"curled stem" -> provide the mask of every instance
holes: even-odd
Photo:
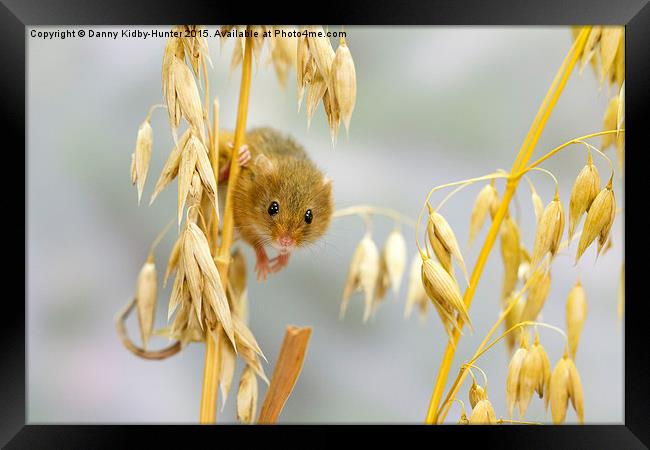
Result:
[[[457,187],[453,190],[446,196],[441,201],[435,209],[436,212],[440,210],[446,203],[449,199],[450,199],[457,193],[466,187],[472,184],[474,184],[470,182],[464,184],[462,184]],[[494,180],[495,179],[491,180],[493,182]]]
[[[555,200],[559,199],[558,198],[559,188],[559,184],[557,178],[549,171],[543,168],[538,167],[534,167],[530,169],[532,170],[538,171],[548,175],[552,178],[555,184]],[[533,189],[531,184],[531,190]]]
[[[155,360],[160,360],[168,358],[178,353],[181,349],[181,343],[178,341],[167,347],[156,351],[148,351],[138,346],[129,338],[126,327],[125,322],[128,317],[136,305],[137,301],[135,297],[126,305],[120,310],[116,316],[115,323],[117,333],[124,347],[136,356],[144,359]]]
[[[149,122],[151,121],[151,116],[153,112],[154,111],[159,108],[162,108],[167,109],[167,106],[163,104],[154,104],[156,105],[152,105],[149,110],[146,117],[146,121]]]
[[[468,363],[463,366],[467,366],[470,371],[470,373],[472,376],[472,378],[474,378],[473,374],[471,374],[471,368],[474,368],[481,372],[482,375],[484,380],[484,389],[487,390],[488,379],[486,373],[481,368],[474,364],[473,364]]]
[[[591,159],[591,150],[595,151],[597,153],[607,161],[609,165],[611,172],[611,177],[613,177],[615,172],[613,163],[612,162],[610,158],[603,152],[587,142],[581,140],[577,142],[584,144],[587,148],[589,152],[589,156]]]

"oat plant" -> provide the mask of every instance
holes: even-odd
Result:
[[[221,393],[222,408],[232,388],[237,358],[246,364],[237,387],[237,419],[244,423],[275,423],[300,373],[312,329],[288,326],[270,383],[264,371],[265,358],[261,348],[247,324],[248,310],[246,261],[234,242],[233,189],[240,171],[236,150],[244,143],[251,82],[251,65],[266,62],[272,64],[281,84],[285,84],[290,70],[296,69],[299,109],[305,94],[308,123],[319,104],[323,104],[334,144],[342,121],[348,130],[356,99],[356,77],[353,60],[345,39],[341,38],[335,51],[321,26],[295,28],[268,26],[221,26],[220,31],[221,44],[226,38],[235,41],[230,70],[242,67],[236,125],[223,213],[220,215],[218,186],[220,133],[218,98],[211,99],[208,67],[213,65],[209,55],[209,34],[204,26],[184,25],[172,27],[162,55],[162,95],[164,104],[152,107],[138,130],[131,166],[131,181],[137,188],[137,196],[140,203],[148,174],[153,145],[151,115],[155,110],[166,108],[174,144],[153,190],[150,203],[176,180],[178,194],[178,206],[174,219],[154,241],[137,279],[134,298],[118,313],[116,324],[118,333],[125,347],[137,356],[148,359],[165,359],[178,353],[191,343],[205,343],[205,360],[199,421],[205,424],[216,422],[218,389]],[[159,278],[155,262],[155,248],[173,224],[179,235],[170,253],[162,284],[173,279],[168,308],[169,326],[153,330]],[[137,306],[141,345],[137,345],[128,335],[124,321]],[[148,349],[151,334],[166,336],[175,341],[166,348],[155,350]],[[258,379],[269,384],[258,415]]]
[[[565,328],[537,321],[547,300],[552,280],[552,268],[555,258],[576,239],[575,262],[577,266],[588,247],[596,246],[597,256],[613,247],[610,233],[618,212],[614,190],[615,180],[622,181],[624,145],[624,29],[620,27],[573,27],[574,40],[543,101],[510,170],[496,170],[492,173],[433,187],[427,195],[417,221],[413,222],[394,211],[370,206],[351,207],[338,212],[336,216],[357,215],[365,219],[367,228],[352,257],[341,303],[342,317],[353,292],[362,291],[365,305],[364,322],[374,314],[390,286],[397,287],[404,271],[407,249],[392,236],[400,235],[401,225],[414,226],[418,253],[410,264],[405,312],[407,318],[416,305],[423,317],[431,304],[436,310],[447,336],[446,348],[437,374],[425,420],[428,424],[443,424],[453,402],[461,404],[460,424],[538,424],[542,422],[523,420],[534,394],[543,399],[546,409],[550,406],[552,423],[563,423],[570,402],[580,423],[584,423],[585,409],[581,378],[575,359],[587,313],[587,290],[577,276],[574,287],[567,287]],[[591,64],[601,84],[612,97],[604,116],[603,131],[589,133],[562,144],[531,162],[538,140],[576,65],[582,70]],[[503,277],[500,314],[469,360],[462,364],[446,395],[444,391],[464,325],[472,329],[470,308],[491,250],[498,238],[500,242]],[[489,217],[491,224],[473,268],[468,271],[457,236],[443,214],[443,207],[458,191],[482,184],[471,209],[468,245],[473,243]],[[502,340],[511,353],[505,388],[508,417],[496,413],[487,393],[487,375],[478,366],[480,358]],[[568,149],[585,152],[585,165],[576,171],[576,178],[569,196],[560,196],[557,176],[541,166],[545,161]],[[535,241],[527,246],[522,240],[520,226],[509,212],[509,205],[523,178],[530,189],[531,209],[536,218]],[[373,239],[372,216],[385,216],[397,224],[380,253]],[[553,366],[542,344],[540,330],[551,331],[563,340],[565,349]],[[556,185],[554,195],[546,205],[534,186],[539,177],[545,177]],[[468,395],[470,410],[469,418],[459,392],[468,373],[473,380]],[[618,308],[619,318],[624,313],[624,270],[622,266]],[[610,145],[617,149],[617,168],[604,152]],[[434,208],[433,195],[449,191]],[[484,374],[484,385],[477,384],[474,369]],[[603,184],[596,161],[607,168]],[[493,338],[500,326],[506,328],[503,333]],[[602,139],[599,149],[595,138]],[[512,417],[517,408],[519,419]]]
[[[420,234],[416,231],[416,242],[423,265],[422,278],[426,293],[438,311],[448,334],[448,342],[438,371],[425,421],[430,424],[442,424],[467,375],[483,355],[498,342],[503,340],[512,353],[505,384],[509,418],[499,420],[490,405],[483,403],[477,413],[474,408],[468,423],[503,423],[522,422],[528,406],[535,392],[550,407],[552,422],[564,422],[569,401],[576,412],[579,422],[584,422],[585,408],[581,380],[575,359],[581,332],[587,316],[587,290],[578,279],[572,288],[567,287],[566,328],[562,328],[537,321],[549,294],[552,264],[560,251],[567,249],[573,240],[578,240],[575,256],[576,266],[589,246],[596,246],[598,255],[612,247],[610,233],[618,212],[614,190],[615,174],[622,181],[624,141],[624,31],[622,27],[574,27],[574,42],[556,75],[520,149],[510,171],[498,170],[490,174],[434,187],[427,196],[418,221],[418,230],[425,211],[429,211],[425,245],[419,243]],[[589,133],[562,144],[531,162],[538,141],[571,73],[579,63],[580,70],[591,64],[601,84],[614,93],[604,118],[604,131]],[[497,320],[478,346],[473,356],[461,366],[446,395],[444,391],[463,327],[471,324],[471,305],[490,252],[499,237],[503,267],[502,310]],[[454,260],[465,274],[465,267],[451,228],[440,216],[441,207],[458,191],[485,182],[476,198],[470,218],[470,243],[475,239],[489,214],[491,223],[480,252],[460,296],[460,283],[452,270]],[[576,170],[575,182],[567,202],[560,195],[556,176],[541,166],[548,159],[567,149],[585,152],[585,166]],[[519,226],[509,211],[509,205],[523,178],[530,188],[531,206],[538,222],[534,241],[530,247],[522,241]],[[565,341],[565,350],[553,368],[541,343],[539,329],[552,330]],[[538,175],[548,177],[555,185],[555,195],[546,205],[537,193],[534,182]],[[433,193],[454,188],[434,209],[430,203]],[[617,169],[604,151],[610,145],[616,145],[619,163]],[[595,158],[605,163],[608,170],[602,184]],[[511,418],[516,404],[519,411],[519,422]],[[506,329],[498,338],[492,338],[502,324]],[[600,149],[594,143],[597,136],[603,140]],[[496,187],[499,182],[505,183],[502,192]],[[530,344],[530,331],[534,332],[534,342]],[[460,422],[467,422],[463,412]]]

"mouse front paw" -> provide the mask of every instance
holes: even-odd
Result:
[[[256,265],[256,269],[257,279],[259,281],[265,281],[268,277],[269,273],[271,273],[271,268],[269,264],[269,263],[268,259],[267,261],[258,261]]]
[[[271,260],[272,264],[270,268],[271,272],[272,273],[276,273],[283,269],[283,268],[287,267],[289,259],[290,253],[285,253],[287,254],[281,254]]]
[[[271,273],[270,261],[264,249],[262,248],[256,248],[256,264],[255,268],[257,276],[258,281],[266,280],[269,273]]]

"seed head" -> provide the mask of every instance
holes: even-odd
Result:
[[[236,366],[236,354],[232,346],[221,329],[219,331],[220,335],[219,340],[219,357],[220,361],[219,378],[219,384],[221,392],[221,410],[223,411],[232,383]]]
[[[189,128],[180,138],[171,152],[162,170],[162,172],[155,186],[150,202],[151,205],[160,192],[177,176],[182,155],[182,151],[191,135],[191,131]]]
[[[295,37],[288,35],[275,37],[275,29],[282,29],[286,27],[273,27],[273,36],[269,40],[270,57],[274,67],[277,77],[282,87],[286,86],[287,75],[291,67],[292,67],[296,64],[297,48],[297,40]]]
[[[140,202],[149,167],[150,159],[151,159],[153,132],[148,117],[139,127],[137,136],[135,149],[132,155],[132,183],[137,184],[138,196],[138,205]]]
[[[309,33],[307,40],[310,54],[314,60],[315,64],[323,79],[328,83],[330,79],[330,72],[333,61],[335,57],[335,53],[332,47],[329,39],[321,26],[309,26],[311,33]]]
[[[355,68],[351,53],[344,40],[342,40],[336,51],[331,68],[331,75],[330,86],[334,95],[335,101],[346,128],[349,131],[350,120],[355,106],[356,98],[356,77]]]
[[[143,348],[147,348],[148,339],[152,332],[155,315],[155,309],[157,297],[157,274],[152,254],[150,254],[140,271],[138,276],[136,288],[136,300],[139,323]]]
[[[327,86],[325,78],[318,72],[316,72],[310,82],[307,92],[306,106],[307,110],[307,116],[308,126],[310,126],[311,120],[316,109],[319,103],[327,91]]]
[[[248,365],[244,370],[240,378],[240,382],[237,397],[237,416],[239,421],[246,424],[252,424],[255,418],[257,409],[258,395],[258,388],[257,379],[254,371]]]
[[[324,108],[328,121],[332,143],[334,145],[336,142],[341,116],[341,112],[338,104],[335,100],[330,89],[327,89],[323,96],[323,104]]]
[[[198,89],[191,71],[187,65],[179,57],[172,57],[167,74],[167,79],[163,86],[170,122],[175,131],[179,126],[181,117],[185,117],[190,126],[197,135],[204,141],[203,110]]]
[[[536,335],[534,343],[528,350],[521,366],[519,385],[518,401],[520,417],[524,417],[526,411],[534,392],[537,392],[540,398],[543,398],[550,379],[550,365],[547,354],[544,349],[539,343],[538,335]]]
[[[617,130],[617,122],[620,98],[616,96],[609,101],[603,120],[603,131]],[[604,150],[615,144],[616,140],[616,137],[614,133],[602,135],[602,149]]]
[[[615,60],[621,46],[621,43],[624,37],[624,28],[621,26],[603,26],[600,38],[600,52],[601,66],[600,81],[601,83],[608,79],[616,79],[616,73]]]
[[[179,237],[176,241],[174,245],[170,254],[163,282],[163,287],[166,287],[169,276],[177,269],[182,239]]]
[[[535,218],[536,216],[536,221],[539,223],[540,218],[543,214],[544,206],[543,208],[543,203],[540,197],[533,186],[531,184],[531,197],[534,208]]]
[[[398,292],[405,269],[407,253],[406,244],[404,237],[399,229],[394,229],[389,235],[386,241],[384,251],[384,255],[387,271],[394,294]]]
[[[512,418],[512,413],[515,403],[520,399],[521,387],[521,377],[522,367],[527,357],[529,351],[526,331],[522,331],[521,335],[520,346],[514,354],[509,364],[506,382],[506,397],[507,407],[510,418]]]
[[[486,217],[489,211],[493,217],[494,215],[493,211],[498,207],[498,194],[495,188],[492,184],[488,184],[480,191],[475,200],[470,219],[469,241],[469,245],[471,245],[484,223]]]
[[[576,366],[572,360],[565,351],[564,355],[556,365],[552,373],[550,380],[550,400],[552,419],[555,424],[561,423],[565,421],[569,398],[577,415],[580,423],[584,423],[584,399],[581,381]]]
[[[423,259],[422,270],[422,281],[425,291],[441,315],[452,320],[455,326],[456,322],[453,314],[458,313],[460,318],[472,328],[472,325],[470,320],[457,283],[453,277],[437,262],[430,258]]]
[[[538,335],[536,334],[534,343],[530,351],[537,355],[537,359],[541,364],[541,372],[537,371],[537,385],[534,387],[540,399],[543,398],[545,402],[545,407],[548,407],[549,393],[549,385],[551,373],[550,368],[550,361],[544,347],[540,344]]]
[[[188,140],[183,150],[179,167],[178,184],[178,223],[181,223],[185,203],[188,197],[194,174],[197,173],[205,191],[216,209],[216,192],[217,186],[208,156],[208,151],[201,141],[196,136],[192,135]]]
[[[176,278],[172,291],[169,308],[169,316],[181,304],[181,308],[175,320],[175,327],[180,330],[185,329],[187,322],[190,318],[188,306],[194,309],[198,325],[203,328],[204,321],[208,326],[208,330],[213,331],[219,323],[234,346],[235,346],[235,332],[228,302],[214,260],[211,255],[207,239],[200,228],[194,222],[187,222],[182,234],[182,241],[180,245],[178,267]],[[178,317],[182,311],[185,317]],[[182,318],[186,323],[178,321]]]
[[[583,213],[587,212],[598,193],[600,189],[600,179],[598,171],[596,167],[592,162],[591,153],[588,162],[579,174],[574,184],[571,194],[569,206],[569,239],[571,239],[575,231],[575,227],[579,221]]]
[[[185,52],[195,75],[198,80],[200,77],[200,69],[202,61],[205,58],[211,64],[209,56],[207,39],[202,33],[203,27],[199,25],[184,25],[180,27],[183,34],[181,38]]]
[[[387,269],[385,256],[383,250],[379,260],[379,271],[376,279],[376,283],[371,311],[371,316],[374,316],[380,304],[384,298],[390,286],[390,281]]]
[[[246,262],[244,256],[238,246],[232,254],[228,270],[229,274],[229,281],[227,289],[229,298],[232,305],[233,311],[242,321],[247,322],[247,275]]]
[[[537,229],[531,264],[534,268],[549,251],[553,256],[558,251],[564,227],[564,215],[562,206],[556,193],[555,199],[549,203],[543,212],[538,222]]]
[[[299,112],[304,94],[304,89],[306,82],[311,81],[305,77],[308,73],[309,64],[311,57],[309,50],[307,38],[305,35],[301,34],[297,39],[296,50],[296,78],[297,86],[298,108]]]
[[[579,280],[571,290],[567,298],[566,309],[567,332],[571,357],[574,359],[577,349],[581,333],[586,319],[587,311],[587,301],[585,292]]]
[[[576,257],[576,263],[585,251],[598,236],[599,239],[599,252],[607,240],[610,231],[615,218],[616,208],[616,204],[612,186],[611,177],[608,185],[600,191],[594,200],[587,214],[578,246]]]
[[[455,235],[452,229],[444,217],[435,211],[430,211],[428,230],[433,230],[433,233],[437,239],[444,248],[446,252],[456,258],[462,269],[467,280],[468,278],[467,270]],[[432,246],[434,245],[432,241]]]
[[[483,400],[487,400],[487,397],[485,389],[474,381],[473,381],[472,385],[469,391],[469,400],[472,408],[475,408],[478,403]]]
[[[525,304],[520,320],[525,321],[534,321],[543,307],[549,292],[551,283],[550,269],[547,267],[538,267],[533,273],[530,278],[527,298]]]
[[[358,245],[353,256],[351,261],[345,286],[340,311],[340,318],[344,317],[349,299],[353,292],[362,290],[365,296],[364,323],[369,318],[371,311],[372,304],[377,277],[379,273],[379,252],[376,245],[368,232]]]
[[[452,276],[454,276],[454,272],[452,262],[452,256],[448,249],[444,246],[440,240],[435,234],[435,229],[433,224],[430,220],[427,225],[427,233],[428,241],[431,246],[434,253],[437,259],[445,270]]]
[[[496,416],[493,407],[491,403],[488,399],[485,399],[480,401],[473,407],[471,417],[470,415],[469,424],[475,425],[480,424],[496,424]]]
[[[429,300],[423,286],[421,272],[422,274],[422,260],[420,256],[416,254],[414,257],[410,266],[408,290],[404,315],[406,319],[410,316],[414,305],[418,305],[419,307],[421,317],[425,316],[427,309]]]

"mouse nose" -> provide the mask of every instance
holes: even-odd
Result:
[[[294,243],[294,241],[292,237],[288,234],[283,234],[278,237],[278,241],[281,246],[286,247],[291,247]]]

